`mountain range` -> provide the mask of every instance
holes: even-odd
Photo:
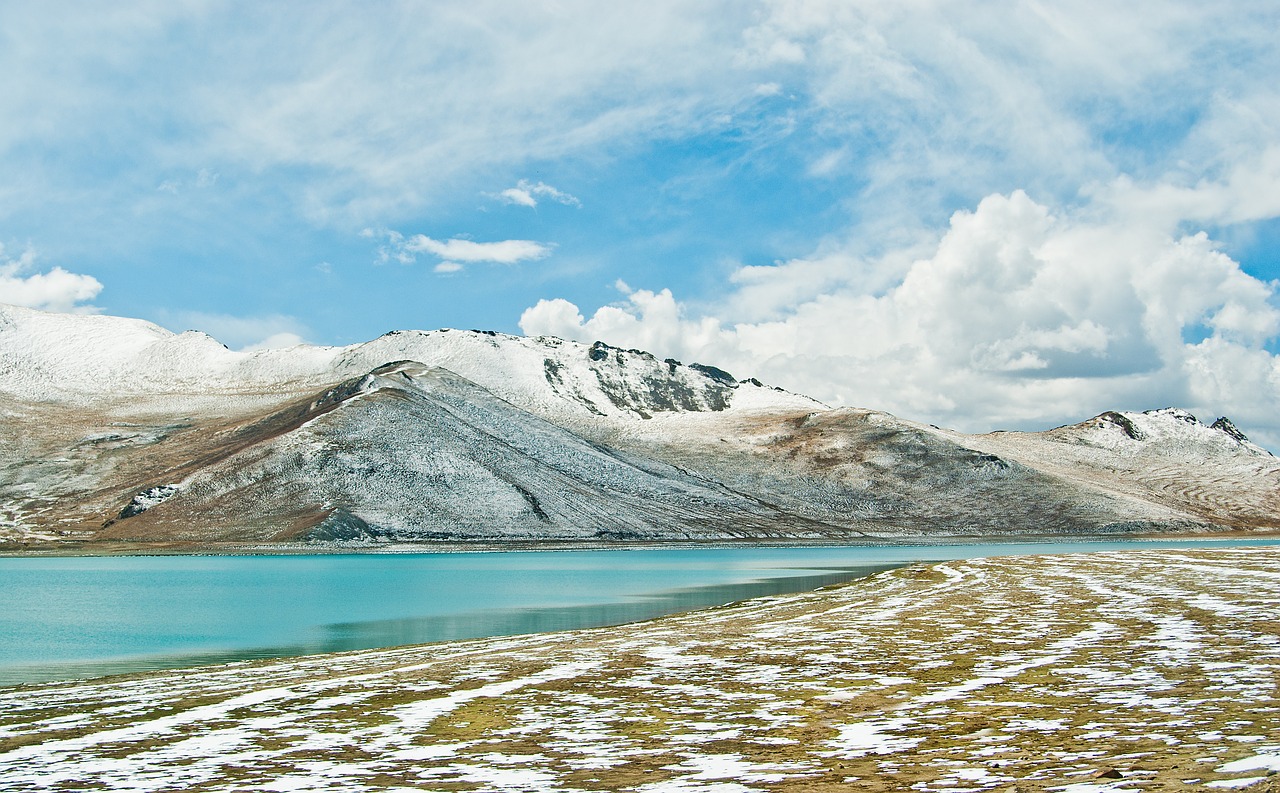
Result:
[[[1223,417],[1206,425],[1184,410],[1108,411],[1074,425],[1038,432],[964,434],[866,409],[837,408],[702,364],[663,360],[640,350],[483,331],[394,331],[361,345],[235,352],[198,331],[175,334],[147,322],[110,316],[61,314],[0,305],[0,552],[360,547],[398,547],[410,543],[519,546],[680,542],[830,543],[985,537],[1263,531],[1280,529],[1280,463]]]

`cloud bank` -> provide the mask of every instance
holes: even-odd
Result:
[[[1170,235],[1158,224],[1097,220],[1090,212],[1056,213],[1020,191],[988,196],[974,210],[957,212],[936,244],[881,291],[867,289],[867,275],[894,268],[894,253],[872,263],[838,255],[736,270],[731,294],[716,306],[693,310],[668,291],[630,291],[622,303],[599,308],[587,319],[576,305],[562,299],[540,301],[520,318],[523,331],[648,349],[660,355],[716,363],[742,376],[755,375],[832,403],[887,409],[905,416],[979,432],[999,427],[1036,427],[1083,418],[1109,408],[1159,407],[1172,402],[1206,414],[1220,410],[1258,431],[1260,441],[1280,447],[1280,358],[1267,348],[1280,337],[1277,285],[1250,277],[1203,233]]]

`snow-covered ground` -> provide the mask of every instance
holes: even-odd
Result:
[[[86,405],[126,401],[131,397],[166,397],[173,409],[198,408],[214,395],[224,399],[276,393],[282,398],[362,375],[384,364],[406,360],[447,369],[540,416],[571,421],[589,421],[592,417],[643,418],[667,410],[719,410],[739,402],[747,409],[819,409],[820,402],[767,387],[749,379],[740,382],[714,367],[659,360],[646,352],[580,344],[551,337],[521,337],[483,331],[393,331],[369,342],[343,347],[300,345],[288,349],[233,352],[208,335],[194,331],[176,334],[142,320],[106,316],[58,314],[0,304],[0,392],[21,400]]]
[[[1207,551],[1144,551],[1062,556],[992,558],[908,567],[824,591],[766,599],[619,628],[483,640],[204,668],[121,679],[33,686],[0,692],[0,790],[492,790],[515,791],[1014,790],[1111,791],[1197,788],[1275,789],[1269,774],[1280,767],[1280,550],[1245,548]]]

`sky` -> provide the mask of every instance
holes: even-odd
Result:
[[[1042,429],[1109,411],[1185,406],[1207,421],[1225,414],[1267,447],[1280,450],[1280,160],[1280,4],[1264,2],[945,2],[833,0],[642,2],[164,2],[0,3],[0,301],[57,311],[100,312],[206,331],[233,348],[363,342],[391,329],[457,327],[602,341],[715,365],[839,405],[870,407],[962,430]]]

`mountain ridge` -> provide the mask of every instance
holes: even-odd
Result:
[[[1038,433],[1001,432],[971,436],[867,409],[836,408],[701,364],[685,364],[637,350],[483,331],[394,331],[364,344],[237,353],[199,332],[176,334],[134,319],[66,316],[0,306],[0,549],[164,543],[180,549],[265,543],[379,545],[399,543],[840,542],[944,537],[1280,530],[1280,464],[1224,417],[1207,426],[1185,411],[1105,412],[1083,422]]]

